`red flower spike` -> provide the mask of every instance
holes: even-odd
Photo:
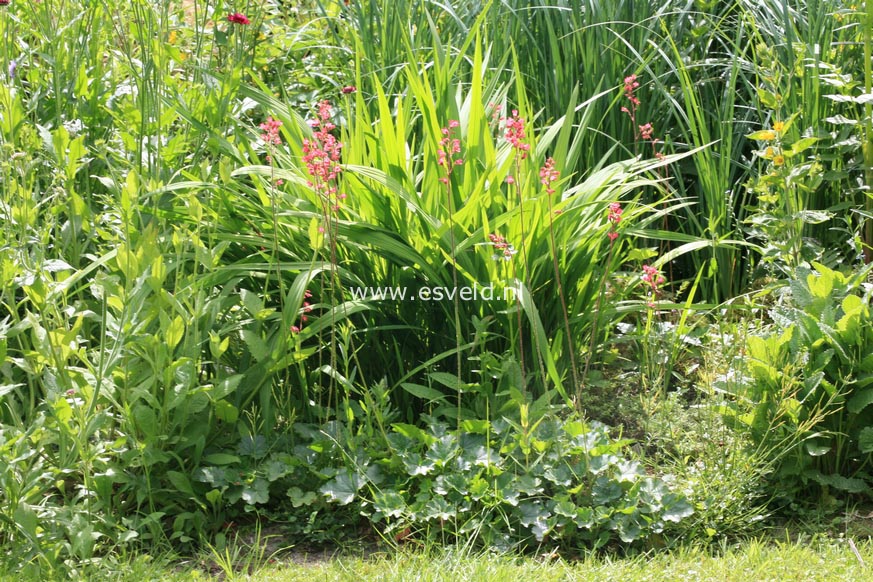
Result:
[[[246,25],[250,24],[249,18],[242,14],[243,13],[231,13],[227,18],[228,21],[235,24]]]

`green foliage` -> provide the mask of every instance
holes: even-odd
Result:
[[[604,425],[573,420],[527,419],[523,407],[520,421],[466,422],[460,431],[433,420],[426,431],[407,424],[394,424],[387,436],[387,452],[377,453],[380,448],[365,449],[358,441],[354,449],[342,451],[347,464],[321,471],[329,480],[318,490],[332,502],[343,506],[353,503],[388,535],[403,538],[440,539],[505,548],[546,543],[560,547],[600,547],[613,541],[635,542],[663,532],[693,513],[688,501],[659,478],[647,475],[642,466],[622,453],[630,442],[610,439]]]
[[[811,480],[828,492],[868,493],[873,442],[869,295],[860,278],[827,269],[854,264],[869,241],[870,196],[859,184],[871,182],[870,113],[869,28],[836,0],[741,2],[543,2],[266,2],[247,6],[248,24],[232,23],[218,4],[113,0],[89,3],[11,3],[0,8],[0,476],[0,543],[31,574],[84,575],[80,567],[135,546],[191,548],[211,537],[230,574],[234,555],[220,542],[225,523],[262,516],[289,521],[289,534],[317,542],[337,539],[369,518],[386,536],[527,547],[553,543],[564,548],[652,541],[668,526],[699,536],[743,529],[759,479],[773,462],[789,492]],[[717,464],[714,451],[688,451],[674,464],[685,487],[644,474],[600,425],[572,416],[597,401],[602,362],[633,361],[620,378],[643,405],[620,408],[642,441],[651,414],[675,387],[687,345],[698,337],[688,315],[743,292],[760,255],[780,273],[795,276],[788,299],[772,311],[776,332],[749,340],[750,359],[736,366],[723,413],[758,446],[751,454],[738,444]],[[334,193],[315,189],[305,156],[315,133],[306,120],[323,97],[330,100],[331,137],[343,143]],[[393,301],[352,291],[388,287],[458,293],[458,287],[493,288],[495,299]],[[639,267],[646,261],[671,279],[653,308],[641,301]],[[443,127],[459,140],[456,167],[442,164]],[[506,138],[512,116],[526,133],[523,149]],[[273,140],[254,129],[271,116],[283,124]],[[634,107],[621,81],[634,73],[639,81]],[[726,478],[730,466],[752,465],[748,480]],[[609,204],[622,203],[621,224],[609,218]],[[612,422],[619,407],[595,410]],[[601,384],[599,399],[619,401]]]
[[[776,328],[766,334],[749,336],[745,356],[736,361],[735,384],[729,388],[739,399],[725,411],[731,421],[746,429],[757,444],[772,448],[779,467],[773,477],[785,496],[801,498],[808,493],[810,484],[817,484],[822,496],[828,501],[831,491],[846,493],[868,493],[870,480],[869,430],[872,421],[873,383],[873,329],[870,311],[870,290],[864,279],[866,271],[848,276],[816,263],[813,270],[799,266],[784,302],[770,311]]]

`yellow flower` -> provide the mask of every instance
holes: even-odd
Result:
[[[764,152],[762,156],[766,159],[772,159],[775,153],[773,148],[768,146]]]
[[[775,121],[773,125],[773,130],[778,133],[782,133],[784,129],[785,124],[781,121]]]
[[[763,141],[770,141],[776,139],[777,136],[775,132],[770,130],[760,131],[756,136],[756,139]]]
[[[784,165],[785,160],[784,156],[780,154],[781,155],[776,155],[773,159],[773,164],[778,167]]]
[[[176,42],[177,38],[177,34],[175,30],[174,30],[169,33],[168,42],[170,45],[174,45]]]

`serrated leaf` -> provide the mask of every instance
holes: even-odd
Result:
[[[665,509],[661,517],[666,521],[677,523],[683,519],[695,513],[692,507],[685,498],[673,493],[668,493],[663,497],[663,501]]]
[[[306,505],[310,505],[315,501],[317,497],[315,493],[311,491],[303,492],[300,488],[295,486],[288,489],[286,495],[290,498],[292,505],[296,508]]]
[[[385,516],[391,518],[401,517],[406,510],[406,502],[400,494],[393,490],[387,490],[381,491],[374,496],[373,505],[375,509]]]
[[[270,354],[271,350],[257,332],[246,329],[241,332],[242,338],[255,360],[261,362],[267,358]]]
[[[319,490],[323,494],[327,496],[329,500],[334,501],[342,505],[346,505],[352,502],[357,492],[364,486],[364,480],[358,475],[345,470],[323,485]]]
[[[267,481],[261,478],[256,478],[251,484],[244,487],[241,496],[244,501],[249,505],[262,504],[266,504],[269,500],[269,485]]]
[[[271,482],[275,481],[287,475],[292,471],[288,464],[278,460],[272,460],[267,465],[265,473],[266,479]]]
[[[213,487],[218,488],[228,485],[227,472],[221,467],[213,466],[211,467],[201,467],[197,469],[193,475],[194,479],[200,482],[211,484]]]
[[[849,400],[846,405],[846,409],[853,414],[857,414],[869,405],[873,403],[873,388],[869,388],[860,391]]]
[[[827,475],[821,475],[819,474],[812,477],[818,482],[823,485],[831,486],[837,489],[851,493],[861,493],[866,491],[870,488],[862,479],[854,478],[847,478],[837,474]]]
[[[873,427],[868,426],[862,429],[859,434],[858,443],[859,448],[862,453],[869,453],[873,452]]]
[[[536,501],[526,501],[518,504],[519,522],[524,526],[530,528],[537,541],[543,541],[544,537],[550,530],[547,524],[547,519],[551,515],[549,511],[545,509],[541,503]]]
[[[426,457],[434,462],[438,466],[444,466],[455,457],[460,450],[456,438],[452,435],[445,435],[433,443],[426,454]]]
[[[268,446],[265,437],[261,435],[257,435],[253,437],[249,436],[242,437],[238,446],[237,451],[240,455],[249,456],[257,459],[265,456],[268,451]]]

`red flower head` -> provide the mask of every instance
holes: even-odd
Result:
[[[608,219],[612,224],[617,225],[621,222],[622,209],[620,203],[614,202],[609,205],[609,210]]]
[[[357,88],[354,86],[344,86],[341,90],[342,94],[351,94],[356,92]]]
[[[235,24],[246,25],[250,24],[250,20],[246,16],[241,13],[231,13],[227,18],[228,21]]]
[[[5,6],[9,4],[10,2],[10,0],[0,0],[0,6]]]

